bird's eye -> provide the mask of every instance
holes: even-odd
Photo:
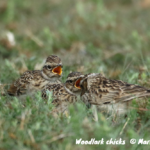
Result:
[[[51,66],[49,65],[46,67],[49,69],[51,69]]]
[[[68,83],[72,83],[73,81],[72,80],[68,80]]]

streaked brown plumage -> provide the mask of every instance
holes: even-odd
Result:
[[[47,99],[47,92],[45,91],[49,90],[47,91],[52,91],[53,96],[53,100],[52,103],[53,103],[55,107],[52,112],[55,117],[58,113],[64,113],[67,109],[69,105],[75,103],[77,101],[77,97],[76,95],[80,90],[80,88],[74,87],[74,86],[76,82],[79,78],[83,77],[83,75],[82,74],[77,72],[73,72],[68,75],[67,80],[65,83],[66,84],[53,84],[49,83],[42,92],[42,97],[43,99]],[[71,87],[72,91],[70,91],[69,87]]]
[[[61,77],[62,71],[62,64],[61,60],[58,56],[52,55],[50,55],[47,59],[44,65],[42,70],[27,71],[17,80],[12,84],[11,84],[9,89],[8,90],[8,94],[12,96],[17,96],[29,93],[36,91],[41,90],[45,87],[45,85],[49,83],[49,82],[54,83],[60,83],[59,78]]]
[[[125,114],[127,112],[129,104],[130,101],[136,98],[143,98],[149,96],[150,96],[150,90],[138,85],[130,84],[127,83],[119,80],[113,80],[105,78],[102,74],[96,73],[91,73],[93,74],[88,74],[76,81],[74,84],[78,83],[81,89],[78,88],[78,93],[75,93],[79,95],[80,95],[83,102],[88,106],[96,105],[98,111],[103,112],[108,112],[108,113],[116,111],[119,115],[121,114]],[[69,88],[70,91],[74,93],[71,86]],[[76,87],[76,85],[71,85],[74,87]]]
[[[96,74],[92,73],[94,74],[90,74],[86,75],[82,80],[81,79],[80,86],[82,90],[82,94],[81,92],[82,99],[86,104],[88,103],[99,106],[98,107],[98,109],[107,109],[116,109],[120,114],[122,110],[123,114],[126,110],[128,106],[128,102],[136,98],[138,98],[150,96],[150,90],[138,85],[130,84],[127,83],[119,80],[114,80],[108,79],[103,76],[100,74]]]

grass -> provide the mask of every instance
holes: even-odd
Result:
[[[0,39],[0,84],[10,84],[22,74],[26,70],[40,69],[45,58],[51,54],[55,54],[61,57],[64,65],[63,77],[62,80],[65,81],[67,74],[71,71],[80,71],[84,73],[95,72],[100,72],[104,73],[106,77],[114,79],[120,79],[131,83],[143,85],[148,88],[150,87],[149,72],[150,60],[149,55],[150,41],[150,20],[148,19],[150,14],[149,6],[143,3],[147,1],[121,0],[113,0],[109,1],[95,0],[81,0],[71,1],[67,0],[63,1],[58,0],[30,1],[8,0],[0,3],[0,18],[1,22],[0,27],[1,32]],[[66,118],[61,116],[57,119],[52,118],[50,114],[52,107],[50,98],[47,105],[41,100],[40,93],[36,93],[35,98],[27,97],[24,102],[17,98],[7,97],[0,96],[0,149],[5,150],[10,149],[21,150],[36,149],[34,150],[61,149],[72,150],[81,149],[113,149],[117,150],[132,149],[148,149],[147,145],[130,144],[130,138],[149,140],[150,123],[149,119],[150,113],[150,100],[145,101],[139,105],[133,100],[131,109],[126,118],[122,117],[118,119],[114,114],[111,118],[106,114],[98,113],[98,122],[94,121],[91,114],[91,110],[87,110],[80,100],[76,107],[70,106],[70,115]],[[125,140],[126,145],[75,145],[76,139],[90,140],[94,138],[97,140],[104,139],[104,141],[111,139],[120,139]],[[8,31],[14,35],[16,44],[14,45],[7,39]],[[138,108],[144,108],[140,112]]]

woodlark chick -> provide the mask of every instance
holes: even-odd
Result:
[[[10,87],[8,91],[8,94],[12,96],[17,96],[25,94],[28,94],[36,91],[40,91],[49,83],[62,83],[59,80],[62,74],[62,64],[61,60],[58,56],[52,55],[50,55],[46,60],[46,61],[42,69],[42,70],[27,71],[17,80],[12,84],[11,83]]]
[[[64,113],[67,109],[69,105],[76,102],[77,100],[77,95],[75,94],[81,93],[81,90],[79,85],[79,81],[80,81],[82,77],[84,77],[81,73],[77,72],[74,72],[69,74],[65,83],[63,85],[62,83],[58,84],[52,83],[50,82],[42,92],[42,97],[43,99],[47,99],[47,90],[50,91],[52,91],[53,99],[52,103],[53,103],[55,107],[52,112],[53,115],[56,116],[57,116],[58,113]]]
[[[105,78],[103,75],[94,73],[92,74],[85,75],[85,76],[80,82],[80,86],[82,90],[81,94],[82,98],[82,99],[86,104],[91,103],[89,104],[97,105],[97,108],[102,111],[104,109],[111,112],[114,110],[119,114],[124,114],[126,113],[128,108],[129,102],[130,101],[136,98],[141,98],[145,97],[150,96],[150,90],[138,85],[130,84],[127,83],[119,80],[113,80]]]

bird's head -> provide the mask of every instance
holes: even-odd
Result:
[[[95,80],[97,77],[101,77],[102,75],[103,74],[95,73],[90,73],[88,75],[87,73],[84,77],[84,79],[83,77],[81,81],[80,82],[80,86],[82,90],[81,96],[84,95],[84,94],[90,92],[88,90],[88,86],[90,86],[89,83],[93,84],[95,82],[96,84],[97,82],[96,83]]]
[[[84,76],[82,73],[78,72],[73,72],[69,74],[65,83],[65,87],[71,91],[72,93],[77,94],[81,94],[81,90],[80,83],[82,79]]]
[[[58,56],[52,55],[51,55],[47,58],[42,70],[43,77],[49,80],[56,80],[60,78],[62,74],[62,66],[63,68],[61,60]]]

